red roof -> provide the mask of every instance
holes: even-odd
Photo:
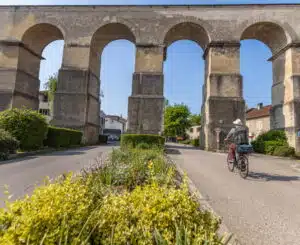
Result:
[[[246,113],[246,119],[253,119],[257,118],[266,117],[270,116],[270,111],[272,107],[271,105],[267,105],[269,106],[265,106],[260,109],[254,108],[249,109]]]

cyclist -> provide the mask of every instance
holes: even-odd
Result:
[[[229,147],[229,161],[234,162],[236,162],[237,158],[236,157],[236,150],[238,146],[238,145],[245,144],[249,144],[248,135],[248,127],[244,125],[240,119],[236,119],[233,123],[235,125],[230,131],[225,139],[225,141],[229,141],[232,142]]]

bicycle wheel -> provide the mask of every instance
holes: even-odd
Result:
[[[243,155],[239,160],[239,173],[241,177],[245,179],[248,175],[249,171],[249,166],[248,157],[245,155]]]
[[[230,172],[233,172],[234,171],[234,167],[235,167],[234,161],[230,161],[229,158],[229,153],[227,156],[227,165]]]

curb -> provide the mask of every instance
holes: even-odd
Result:
[[[190,193],[194,196],[195,196],[202,209],[208,211],[212,212],[215,216],[220,217],[214,210],[208,202],[203,196],[193,182],[181,167],[177,164],[174,164],[177,170],[181,177],[186,176],[188,182],[189,188]],[[242,244],[238,239],[235,234],[232,233],[226,225],[222,222],[221,223],[218,232],[221,238],[224,234],[226,239],[225,239],[224,243],[230,245],[242,245]],[[176,163],[176,160],[169,156],[171,160],[175,163]]]
[[[8,161],[16,159],[23,158],[29,156],[34,156],[41,155],[49,153],[64,151],[75,149],[78,149],[86,147],[91,147],[96,146],[98,145],[85,145],[81,146],[75,146],[67,148],[50,148],[34,151],[19,153],[9,155],[7,160],[3,161],[0,161],[0,165],[3,164],[5,164],[6,161]]]

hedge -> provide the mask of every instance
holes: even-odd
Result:
[[[102,143],[106,144],[108,140],[108,136],[106,135],[99,135],[98,142],[98,143]]]
[[[274,157],[275,156],[290,157],[295,156],[295,149],[292,147],[287,146],[289,145],[283,145],[285,146],[280,146],[276,147],[273,153]]]
[[[1,128],[7,131],[20,142],[20,148],[23,150],[37,150],[43,146],[43,142],[47,135],[48,125],[45,117],[37,112],[29,109],[19,109],[16,108],[12,109],[6,110],[0,113],[0,128]]]
[[[258,136],[256,140],[251,143],[255,152],[265,154],[279,156],[294,156],[295,154],[295,150],[293,147],[289,147],[286,135],[284,131],[278,130],[272,130],[270,131],[265,133]]]
[[[131,147],[135,148],[139,145],[143,144],[144,145],[146,144],[150,146],[148,147],[157,147],[161,148],[163,147],[165,142],[165,138],[161,136],[156,135],[130,134],[125,134],[121,136],[121,146],[122,148]]]
[[[286,131],[280,130],[271,130],[267,132],[262,134],[257,137],[256,141],[282,141],[287,142],[287,138],[285,132]]]
[[[6,160],[9,154],[15,153],[19,146],[19,142],[8,132],[2,129],[0,129],[0,160]]]
[[[44,143],[47,146],[57,148],[62,147],[66,147],[74,145],[80,145],[81,143],[82,137],[82,133],[81,131],[73,130],[74,129],[61,128],[49,126],[49,128],[47,138]]]
[[[197,139],[192,139],[191,143],[194,147],[198,147],[200,145],[199,138],[195,138]]]

